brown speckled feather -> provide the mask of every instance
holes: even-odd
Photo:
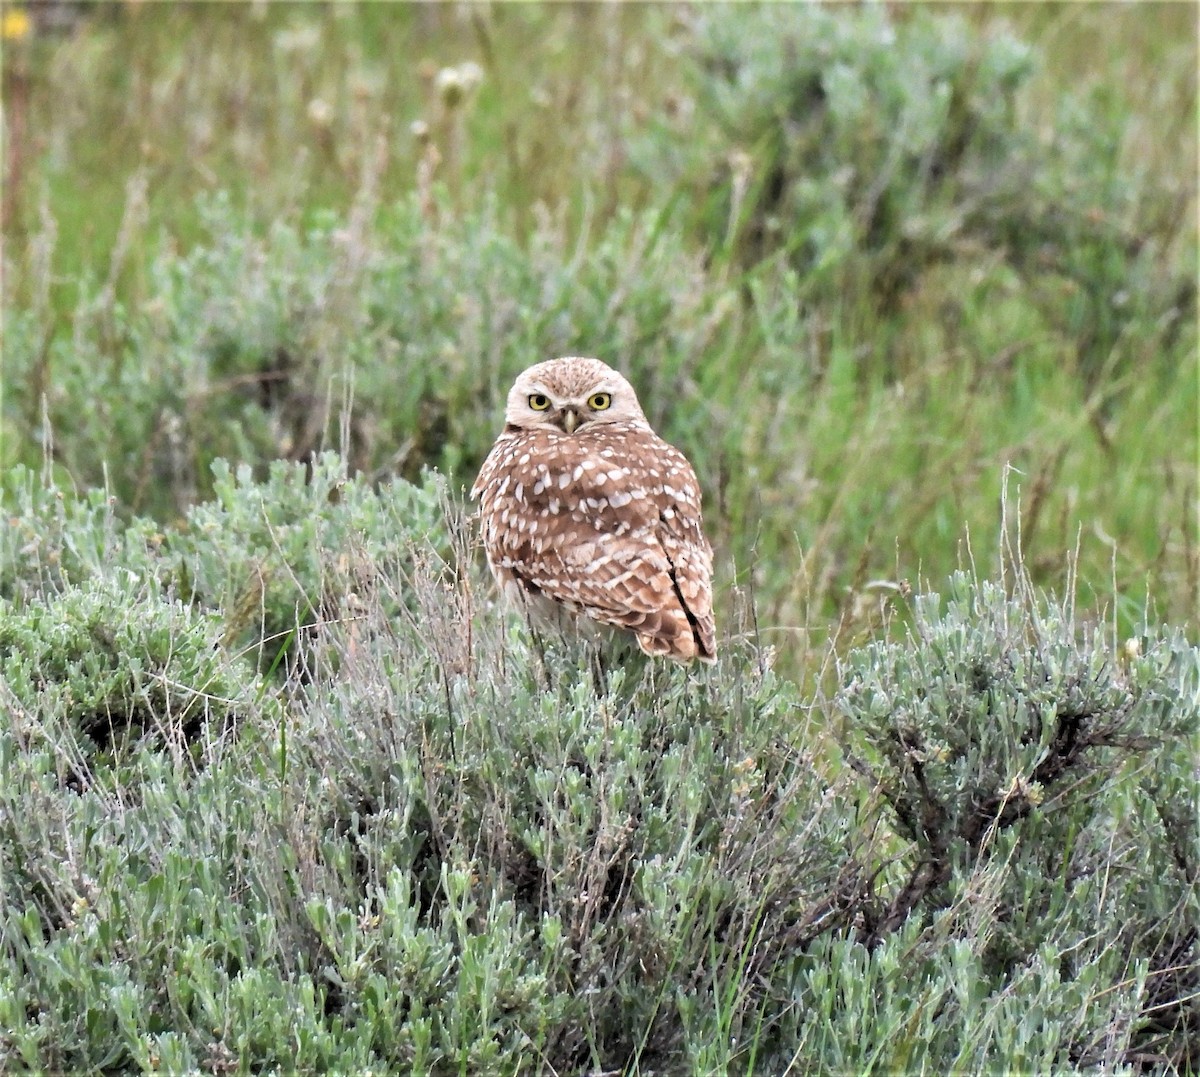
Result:
[[[588,423],[569,433],[551,426],[523,429],[511,425],[499,436],[471,491],[481,502],[484,544],[492,571],[508,596],[536,605],[546,599],[605,624],[632,631],[644,652],[684,660],[715,660],[716,646],[712,607],[712,550],[701,528],[700,491],[687,458],[656,435],[643,421]]]

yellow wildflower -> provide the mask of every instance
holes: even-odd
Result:
[[[33,28],[32,20],[26,10],[21,7],[13,7],[5,10],[0,21],[0,38],[6,41],[15,41],[23,39],[30,34]]]

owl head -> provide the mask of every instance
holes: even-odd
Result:
[[[505,418],[507,426],[523,429],[551,427],[570,434],[589,424],[633,423],[649,427],[631,384],[619,373],[595,358],[565,357],[542,362],[528,368],[519,375],[508,395]]]

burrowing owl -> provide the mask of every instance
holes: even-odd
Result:
[[[682,660],[716,661],[712,605],[712,550],[702,531],[700,488],[685,456],[656,435],[645,418],[632,386],[622,375],[597,359],[569,357],[538,363],[521,373],[508,395],[504,428],[486,459],[471,494],[481,500],[483,540],[491,570],[507,596],[539,621],[571,621],[584,628],[590,621],[632,632],[644,653]]]

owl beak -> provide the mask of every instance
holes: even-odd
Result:
[[[573,434],[579,423],[579,413],[571,408],[567,408],[562,413],[562,423],[563,427],[568,434]]]

